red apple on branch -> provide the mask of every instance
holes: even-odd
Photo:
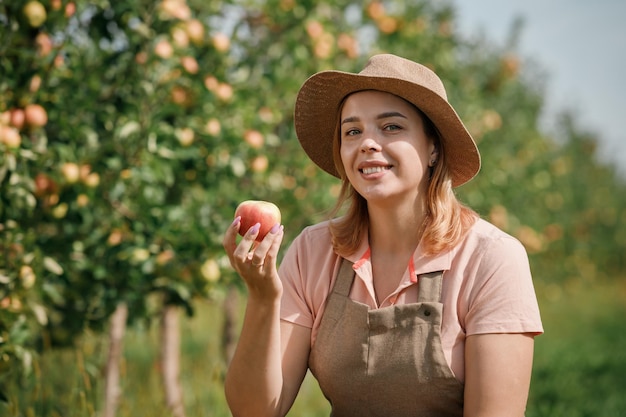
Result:
[[[48,116],[45,108],[38,104],[30,104],[25,107],[24,112],[24,116],[26,124],[33,127],[42,127],[46,125],[48,121]]]
[[[243,236],[253,226],[258,223],[260,224],[260,229],[256,239],[256,241],[261,241],[275,224],[280,224],[281,220],[281,214],[279,208],[274,204],[270,202],[257,200],[248,200],[239,204],[235,212],[235,217],[241,216],[241,222],[239,230],[239,234]]]
[[[15,128],[19,130],[23,128],[25,121],[25,113],[23,109],[17,108],[15,108],[10,110],[10,124]]]

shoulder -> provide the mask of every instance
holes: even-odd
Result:
[[[289,252],[295,252],[298,254],[306,254],[308,258],[314,258],[329,252],[333,252],[332,245],[332,239],[328,221],[324,221],[304,228],[295,238],[292,242],[286,256],[289,256]]]
[[[329,221],[324,221],[319,223],[305,227],[300,233],[295,240],[315,241],[322,240],[325,242],[331,242],[331,235],[329,227]]]
[[[464,239],[452,252],[451,268],[468,283],[487,280],[493,277],[499,277],[506,276],[510,279],[528,279],[530,275],[530,268],[528,256],[525,248],[519,240],[498,228],[494,225],[480,218],[468,232]]]
[[[519,240],[483,219],[478,219],[469,231],[462,245],[467,250],[471,250],[477,255],[482,256],[497,257],[501,255],[506,255],[506,257],[517,256],[527,257],[526,250]]]
[[[515,241],[519,243],[516,238],[505,232],[491,223],[482,218],[478,218],[474,225],[469,229],[468,237],[472,237],[476,239],[482,240],[484,242],[506,240],[510,240]]]

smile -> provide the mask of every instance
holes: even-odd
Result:
[[[374,167],[367,167],[360,170],[362,173],[367,174],[372,174],[382,172],[386,170],[390,169],[390,166],[378,166]]]

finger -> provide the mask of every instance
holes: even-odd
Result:
[[[265,265],[269,265],[275,262],[282,239],[283,233],[281,224],[275,224],[263,240],[259,244],[250,255],[250,262],[253,266],[258,267]]]
[[[237,235],[241,225],[241,216],[237,216],[233,221],[226,231],[223,240],[223,246],[230,258],[232,253],[235,249],[237,245],[236,241]]]
[[[243,263],[250,258],[248,255],[255,245],[255,240],[258,235],[260,228],[260,223],[257,223],[250,228],[244,235],[241,241],[234,250],[233,255],[239,262]]]
[[[271,266],[275,271],[279,251],[284,235],[284,228],[281,224],[278,229],[274,235],[269,249],[267,253],[265,258],[265,262]]]

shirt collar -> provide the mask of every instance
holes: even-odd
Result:
[[[422,246],[421,241],[409,262],[408,268],[411,275],[411,281],[415,282],[418,276],[427,273],[438,271],[446,271],[450,269],[453,256],[452,249],[444,252],[432,255],[425,255]],[[370,260],[371,250],[368,241],[368,233],[365,231],[359,247],[354,253],[345,258],[353,263],[353,269],[357,270]]]
[[[454,249],[447,250],[443,252],[435,254],[426,255],[422,247],[421,241],[412,257],[412,259],[416,276],[437,271],[445,271],[450,270],[453,256],[452,252]]]

